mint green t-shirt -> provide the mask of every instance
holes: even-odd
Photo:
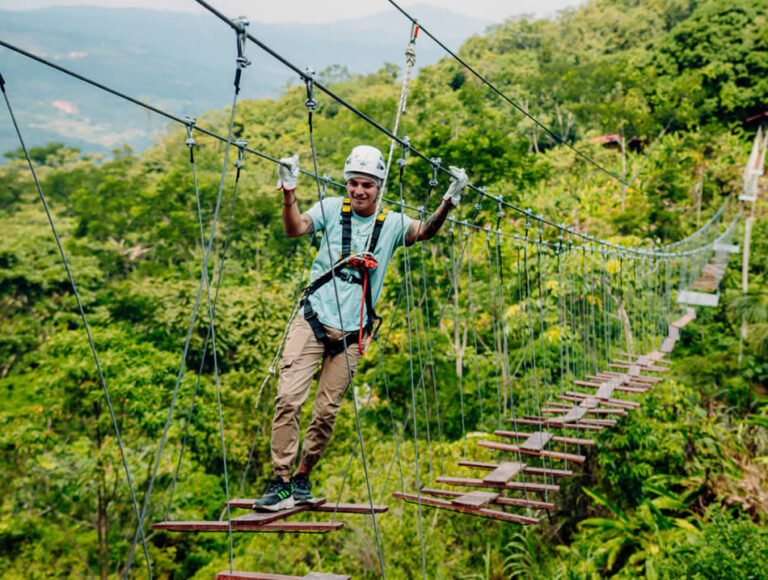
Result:
[[[309,300],[321,323],[331,328],[342,329],[346,332],[360,329],[361,304],[364,299],[362,285],[336,278],[336,282],[341,310],[341,324],[339,320],[339,313],[333,281],[327,282],[310,296]],[[321,202],[316,203],[307,213],[312,219],[315,232],[324,231],[324,236],[330,240],[332,261],[330,261],[326,239],[321,240],[317,256],[313,262],[310,275],[312,280],[324,273],[338,260],[341,253],[342,228],[341,221],[341,210],[343,198],[326,198]],[[413,220],[405,214],[390,212],[383,225],[374,253],[378,267],[370,271],[369,275],[373,304],[377,302],[381,294],[387,267],[395,250],[403,244],[403,235]],[[351,228],[351,252],[356,253],[363,252],[375,222],[376,214],[364,219],[352,211]],[[353,269],[344,267],[344,271],[356,273]],[[363,324],[367,324],[367,313],[365,313]],[[323,219],[324,214],[327,224]]]

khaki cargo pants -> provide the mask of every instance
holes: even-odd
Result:
[[[312,418],[304,438],[300,462],[311,468],[318,462],[332,435],[334,423],[349,384],[349,372],[344,351],[332,357],[325,355],[325,345],[316,339],[310,326],[300,314],[294,321],[289,331],[282,360],[280,364],[280,375],[275,403],[275,410],[272,427],[271,450],[273,469],[276,476],[288,476],[292,474],[299,441],[301,409],[308,396],[318,363],[322,360]],[[353,376],[361,355],[356,342],[347,348],[349,362]],[[341,339],[341,330],[324,327],[330,341]]]

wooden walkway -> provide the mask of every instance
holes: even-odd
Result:
[[[456,511],[479,517],[523,524],[537,524],[539,510],[553,510],[555,505],[548,495],[559,491],[556,480],[574,475],[569,466],[586,461],[584,450],[596,445],[591,435],[615,425],[618,418],[625,416],[640,406],[639,402],[623,398],[628,394],[635,396],[651,391],[662,378],[656,375],[669,371],[670,364],[666,357],[680,338],[680,330],[696,318],[694,308],[687,308],[684,315],[670,324],[669,333],[657,350],[644,354],[618,352],[603,372],[575,381],[575,388],[564,392],[541,408],[540,415],[508,418],[510,429],[493,431],[497,440],[484,439],[476,442],[477,447],[502,452],[498,462],[459,461],[458,466],[484,472],[479,478],[460,476],[444,476],[435,478],[434,482],[453,487],[476,488],[462,491],[424,487],[416,493],[394,493],[393,497],[425,506]],[[527,465],[526,459],[542,457],[540,466]]]

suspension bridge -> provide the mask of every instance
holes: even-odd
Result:
[[[343,530],[341,515],[354,514],[372,519],[381,577],[388,575],[377,518],[386,517],[389,499],[404,502],[418,513],[422,577],[427,578],[423,524],[426,508],[458,511],[467,516],[532,526],[554,508],[562,479],[572,477],[602,432],[642,405],[645,393],[663,387],[663,374],[671,369],[671,353],[698,309],[718,304],[720,284],[732,256],[740,251],[735,241],[747,199],[727,200],[707,223],[687,238],[666,246],[628,247],[597,238],[514,205],[474,183],[463,215],[449,218],[445,286],[429,283],[425,266],[430,258],[421,244],[402,248],[396,301],[387,314],[387,329],[376,337],[379,356],[376,380],[366,401],[352,397],[358,439],[337,496],[275,513],[252,512],[253,499],[232,496],[228,469],[216,349],[216,307],[228,250],[242,169],[249,157],[277,164],[279,159],[232,137],[242,78],[249,68],[248,49],[253,45],[298,75],[306,85],[306,107],[314,170],[301,172],[314,182],[320,203],[328,192],[345,187],[318,170],[313,121],[319,93],[337,102],[390,140],[388,167],[393,164],[391,194],[383,186],[380,204],[428,216],[427,204],[440,176],[450,173],[435,152],[418,151],[398,130],[400,115],[405,110],[417,36],[421,30],[495,94],[589,164],[624,186],[622,178],[558,135],[451,50],[392,0],[410,30],[405,73],[394,128],[390,130],[317,80],[311,69],[302,69],[248,33],[246,20],[229,18],[203,0],[195,0],[235,33],[234,90],[226,136],[198,125],[195,118],[177,116],[1,40],[1,46],[184,126],[194,182],[202,252],[199,284],[182,351],[178,374],[150,483],[139,503],[96,345],[53,216],[29,154],[27,160],[75,296],[107,404],[129,487],[136,525],[123,577],[129,577],[136,549],[141,550],[149,579],[154,576],[146,528],[168,532],[219,532],[229,536],[229,568],[216,579],[288,579],[300,576],[236,570],[233,535],[242,532],[328,533]],[[226,501],[221,519],[210,521],[173,520],[173,500],[203,368],[201,362],[180,454],[161,519],[152,500],[158,469],[163,457],[196,322],[202,308],[210,320],[201,359],[212,361],[216,389]],[[407,332],[409,397],[402,409],[388,404],[394,450],[383,489],[373,490],[363,429],[373,393],[378,386],[389,403],[387,352],[392,329]],[[206,235],[197,183],[196,138],[199,134],[225,144],[215,209]],[[412,159],[429,164],[432,174],[425,200],[405,200],[404,176]],[[457,359],[451,384],[437,381],[433,347],[440,331],[447,335]],[[462,459],[452,466],[442,456],[445,417],[460,415]],[[258,388],[258,413],[267,417],[285,333]],[[357,459],[365,475],[367,503],[342,502],[350,470]],[[12,112],[13,81],[0,78],[7,108],[24,151],[23,131]],[[753,172],[761,170],[767,143],[758,139],[750,161]],[[306,257],[286,330],[299,309],[298,298],[307,276]],[[224,196],[231,164],[236,170],[227,220]],[[412,440],[414,460],[405,466],[400,450],[406,440]],[[332,580],[349,575],[313,572],[303,578]],[[291,520],[298,513],[325,515],[325,520]],[[250,450],[266,444],[260,423]],[[217,250],[214,243],[217,227],[225,227],[224,244]],[[213,253],[218,252],[218,270],[209,273]],[[248,465],[238,493],[244,493]]]

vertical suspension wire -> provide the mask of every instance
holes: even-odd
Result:
[[[525,281],[527,320],[527,325],[529,338],[529,342],[531,346],[530,355],[530,367],[533,377],[534,391],[535,411],[537,416],[541,416],[542,404],[540,398],[540,388],[536,362],[535,347],[535,340],[532,316],[533,304],[530,281],[528,259],[529,230],[530,222],[528,215],[526,213],[525,232],[523,240],[523,263],[525,274]]]
[[[544,397],[545,399],[551,396],[550,390],[551,384],[551,363],[549,359],[549,343],[546,332],[545,323],[545,319],[547,307],[546,290],[546,286],[543,282],[543,270],[542,255],[545,250],[543,243],[543,230],[542,221],[538,219],[536,248],[537,258],[537,284],[539,299],[539,321],[540,341],[542,352],[541,360],[542,362],[542,382],[544,386]]]
[[[490,308],[492,326],[492,335],[493,339],[492,344],[496,347],[491,354],[495,363],[494,368],[496,384],[497,410],[497,415],[498,429],[502,428],[502,406],[501,397],[500,362],[499,349],[500,351],[500,344],[498,316],[498,311],[496,303],[495,281],[494,262],[490,241],[490,226],[486,230],[485,244],[488,255],[488,269]]]
[[[602,302],[602,311],[603,315],[602,319],[606,364],[612,360],[611,349],[610,316],[609,317],[610,307],[610,280],[607,268],[608,261],[610,254],[608,249],[604,249],[601,253],[601,257],[602,261],[600,269],[600,276],[603,293]]]
[[[234,567],[234,554],[229,487],[229,479],[224,431],[223,415],[221,401],[215,326],[215,305],[220,288],[221,276],[223,272],[224,261],[219,263],[219,275],[216,288],[216,296],[212,299],[208,268],[208,261],[203,254],[203,277],[205,286],[209,319],[207,334],[210,338],[215,380],[221,444],[222,448],[222,458],[225,484],[226,506],[228,529],[230,573]],[[193,154],[194,148],[190,146],[190,156],[192,161],[195,186],[195,196],[200,232],[201,250],[204,246],[205,238],[199,189],[197,185],[197,174]],[[233,197],[228,226],[231,228],[234,205],[236,200],[237,185],[239,180],[241,166],[237,166],[237,178],[233,190]],[[239,147],[239,162],[242,163],[243,148]],[[228,229],[226,239],[228,243],[231,230]],[[201,359],[201,370],[205,360],[205,354]],[[223,249],[224,255],[227,249]]]
[[[426,356],[426,362],[429,373],[429,378],[431,379],[432,389],[438,433],[438,448],[440,460],[440,471],[441,475],[445,475],[445,463],[443,445],[443,431],[441,418],[439,408],[439,403],[433,353],[433,331],[431,325],[429,303],[429,296],[425,263],[426,259],[424,253],[423,242],[417,242],[419,246],[419,254],[421,266],[421,284],[420,291],[423,292],[424,314],[420,312],[422,321],[422,326],[426,328],[425,337],[425,343],[427,351]],[[420,219],[423,223],[423,206],[419,207]],[[403,186],[402,173],[401,172],[400,185],[401,193]],[[438,319],[437,323],[439,326],[440,322]],[[436,334],[437,329],[433,330]],[[458,292],[456,298],[458,301]]]
[[[482,390],[482,382],[480,378],[479,356],[479,352],[476,315],[476,309],[473,298],[473,278],[472,259],[474,252],[473,242],[474,230],[470,232],[465,223],[466,246],[470,249],[467,256],[468,276],[468,293],[469,305],[472,321],[472,330],[474,346],[475,379],[479,406],[480,424],[482,432],[486,430],[484,415],[484,402]]]
[[[4,99],[22,150],[24,154],[55,240],[73,292],[88,340],[99,378],[99,382],[102,388],[109,411],[119,450],[131,497],[132,504],[137,521],[141,521],[136,495],[119,428],[104,374],[82,301],[67,258],[43,189],[36,172],[6,91],[4,79],[0,73],[0,90],[3,94]],[[153,578],[150,558],[145,535],[141,527],[141,539],[147,567],[147,573],[150,580]]]
[[[562,253],[562,243],[563,237],[561,228],[558,231],[558,238],[556,244],[556,254],[557,296],[557,316],[559,363],[559,379],[561,395],[565,395],[565,382],[566,378],[565,365],[565,326],[566,322],[564,317],[563,293],[564,289],[562,281],[562,263],[561,259]]]
[[[580,274],[582,287],[580,306],[582,329],[584,340],[586,347],[584,353],[584,359],[585,375],[589,368],[593,353],[589,312],[589,300],[590,296],[589,291],[587,271],[587,242],[585,239],[581,244]]]
[[[457,358],[456,363],[456,372],[458,376],[458,387],[460,407],[462,438],[462,457],[467,458],[467,442],[465,418],[465,411],[463,393],[463,360],[465,350],[461,343],[460,316],[460,273],[456,262],[455,249],[456,244],[455,235],[455,224],[453,219],[450,219],[449,233],[451,238],[450,251],[451,275],[451,283],[454,287],[455,303],[454,338]]]
[[[388,413],[391,421],[394,446],[395,447],[392,460],[380,496],[379,505],[383,500],[383,495],[386,489],[395,462],[397,462],[402,492],[405,493],[404,482],[399,453],[399,445],[400,439],[393,414],[386,370],[384,366],[384,354],[390,338],[401,302],[402,296],[405,289],[405,279],[400,286],[394,308],[386,335],[383,344],[377,332],[375,338],[379,354],[379,360],[370,390],[364,406],[361,422],[365,420],[380,374],[383,380]],[[350,453],[349,457],[336,500],[337,507],[341,502],[352,464],[357,452],[357,439]]]
[[[189,434],[191,422],[193,416],[211,336],[214,329],[212,323],[215,313],[225,264],[230,241],[234,210],[236,204],[238,187],[245,150],[246,141],[238,141],[238,160],[234,163],[237,168],[225,239],[219,261],[218,274],[214,276],[216,280],[216,287],[210,315],[211,324],[207,327],[200,363],[197,374],[195,387],[187,416],[186,425],[182,439],[180,453],[169,490],[169,496],[165,512],[165,519],[168,519]],[[193,181],[200,231],[201,253],[205,249],[205,240],[197,172],[197,165],[195,161],[194,150],[196,143],[192,134],[194,119],[190,119],[190,123],[187,127],[187,139],[186,144],[190,150],[190,161],[193,177]]]
[[[228,166],[229,155],[233,140],[234,122],[240,89],[241,71],[251,63],[243,55],[245,44],[245,28],[248,22],[241,22],[236,34],[237,54],[236,62],[234,90],[225,149],[211,229],[204,255],[200,281],[196,299],[189,325],[181,360],[165,426],[159,449],[135,534],[132,541],[127,564],[125,568],[124,579],[128,577],[137,541],[147,513],[154,485],[169,431],[178,393],[184,373],[188,351],[198,312],[203,289],[207,282],[207,270],[214,242]],[[225,473],[225,488],[227,495],[227,501],[229,504],[228,487],[228,478]],[[232,542],[230,542],[230,568],[233,562],[233,553]],[[230,520],[228,516],[228,529],[232,530]],[[222,446],[224,444],[222,426]]]
[[[406,298],[407,326],[412,402],[411,400],[413,427],[416,483],[416,489],[418,512],[420,546],[422,570],[422,577],[426,580],[426,559],[424,543],[423,518],[421,500],[421,484],[418,445],[418,440],[416,390],[416,385],[414,385],[414,374],[412,350],[412,327],[411,323],[412,301],[412,296],[408,277],[410,273],[407,256],[407,249],[405,245],[405,241],[403,238],[404,264],[404,274],[406,281]],[[401,200],[401,210],[402,208],[403,200]]]
[[[571,316],[571,310],[569,306],[571,298],[572,288],[572,282],[570,274],[570,265],[572,261],[571,254],[571,245],[565,242],[564,236],[561,245],[565,256],[564,260],[565,264],[560,270],[561,279],[564,280],[562,287],[562,299],[563,319],[564,323],[563,330],[563,341],[565,360],[565,369],[570,378],[579,378],[573,366],[573,350],[572,339],[573,333],[571,329],[574,322]]]
[[[434,477],[433,453],[431,431],[431,418],[429,402],[427,398],[426,375],[426,365],[422,359],[421,342],[421,337],[419,331],[417,301],[414,294],[412,279],[411,254],[411,250],[407,248],[404,252],[404,266],[406,273],[406,278],[407,291],[411,297],[411,307],[414,319],[416,350],[418,357],[418,367],[420,370],[419,378],[416,386],[422,397],[425,422],[425,430],[427,441],[428,474],[430,479]],[[409,358],[413,355],[409,341]],[[418,408],[414,408],[414,413],[417,415]],[[409,329],[409,340],[411,335]]]
[[[519,316],[520,339],[521,347],[520,364],[522,371],[524,389],[524,410],[527,415],[533,415],[534,412],[531,405],[532,401],[530,394],[530,381],[525,379],[527,372],[526,361],[528,358],[529,343],[527,329],[527,312],[525,308],[525,300],[521,256],[522,252],[519,234],[514,235],[515,244],[516,264],[517,286],[517,296]]]
[[[591,237],[589,246],[590,252],[589,266],[590,290],[589,298],[590,306],[590,324],[593,348],[592,352],[593,366],[594,372],[597,373],[599,368],[598,359],[599,352],[597,326],[597,318],[595,310],[595,306],[597,299],[597,293],[595,287],[594,271],[595,267],[594,260],[594,237]]]
[[[288,332],[299,310],[299,297],[304,284],[304,277],[307,270],[309,258],[316,235],[314,232],[309,239],[305,253],[301,272],[292,301],[293,306],[274,355],[258,390],[254,409],[260,408],[263,399],[264,405],[254,436],[240,482],[238,497],[243,496],[247,476],[262,429],[272,389],[275,385],[277,377],[277,365],[287,339]],[[263,390],[269,384],[266,397],[262,398]]]
[[[361,420],[354,391],[354,376],[349,358],[348,348],[343,348],[348,378],[348,389],[351,389],[353,394],[352,399],[362,463],[364,473],[372,523],[377,546],[377,552],[382,578],[386,578],[385,564],[374,504],[363,437]],[[305,104],[308,113],[307,120],[316,186],[323,223],[328,224],[323,201],[323,192],[317,159],[317,153],[314,139],[313,112],[317,107],[317,103],[314,98],[314,71],[307,69],[306,86],[307,97]],[[335,269],[331,268],[331,281],[334,293],[341,334],[345,334],[336,274]],[[335,260],[328,235],[323,235],[328,254],[329,264],[335,264]],[[334,508],[332,522],[335,522],[338,508],[338,502]]]
[[[538,220],[536,245],[537,263],[537,284],[539,304],[539,340],[542,351],[541,361],[542,365],[542,382],[544,389],[544,400],[548,400],[550,393],[551,374],[550,376],[551,365],[548,360],[548,355],[549,345],[546,337],[545,320],[546,303],[547,303],[545,292],[546,287],[543,281],[543,268],[542,259],[543,247],[542,243],[543,239],[543,229],[541,220]],[[541,465],[543,469],[547,469],[550,465],[546,456],[541,455]],[[544,477],[544,484],[549,483],[549,478],[545,470]],[[552,451],[552,443],[551,440],[547,442],[547,450]],[[549,491],[545,487],[545,501],[549,500]]]
[[[503,262],[502,258],[501,235],[500,226],[501,220],[504,216],[501,204],[501,198],[498,201],[496,231],[495,250],[494,254],[496,261],[496,269],[498,280],[497,288],[499,293],[498,298],[498,302],[500,317],[499,316],[502,344],[502,368],[505,369],[504,375],[506,383],[505,388],[505,400],[509,402],[509,409],[513,410],[512,378],[510,365],[509,354],[508,335],[505,321],[504,284],[504,279],[502,267]],[[507,406],[505,403],[504,407],[506,410]]]

